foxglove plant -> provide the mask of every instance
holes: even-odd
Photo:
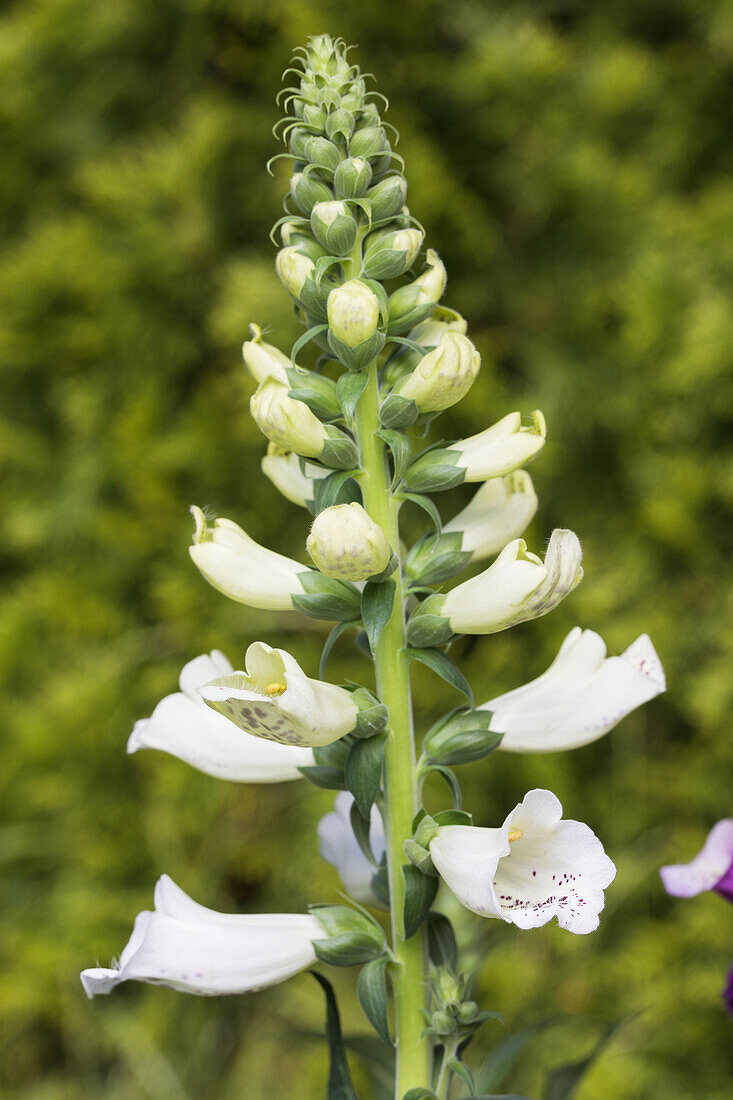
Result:
[[[224,596],[251,607],[291,611],[335,624],[325,642],[319,678],[308,675],[293,654],[253,640],[239,671],[218,650],[188,662],[175,692],[135,726],[127,750],[157,747],[216,777],[242,782],[279,782],[299,777],[340,792],[317,832],[322,856],[335,866],[354,905],[316,905],[309,914],[231,915],[205,910],[165,877],[157,884],[154,911],[139,914],[117,967],[83,971],[83,986],[90,997],[132,978],[199,994],[241,993],[265,987],[320,962],[362,968],[357,984],[359,1001],[379,1037],[396,1048],[395,1097],[447,1099],[456,1076],[472,1094],[474,1081],[462,1055],[479,1024],[494,1016],[467,999],[468,977],[456,972],[456,946],[449,920],[432,908],[441,879],[465,908],[527,930],[554,920],[579,935],[594,931],[616,868],[587,824],[563,818],[561,804],[550,791],[533,790],[493,828],[478,828],[461,808],[455,766],[478,761],[498,747],[514,752],[556,751],[592,742],[665,687],[661,663],[645,635],[620,657],[608,657],[601,637],[576,627],[545,674],[474,709],[469,684],[444,647],[458,634],[492,634],[547,614],[581,582],[581,543],[572,531],[555,530],[543,558],[528,549],[522,537],[538,506],[526,465],[545,446],[545,417],[510,412],[470,438],[414,450],[434,418],[467,395],[482,364],[461,315],[439,303],[447,284],[444,265],[425,237],[406,204],[407,184],[374,100],[342,43],[319,35],[302,50],[295,86],[286,89],[284,135],[293,169],[285,216],[273,227],[282,244],[274,266],[305,331],[288,354],[265,342],[256,323],[242,353],[256,386],[249,410],[268,443],[262,470],[286,499],[314,514],[305,564],[262,547],[231,519],[210,519],[197,506],[191,558],[203,577]],[[450,711],[425,734],[418,761],[413,736],[410,666],[417,659],[467,695],[470,704]],[[374,686],[329,684],[322,676],[331,647],[349,630],[374,663]],[[478,484],[471,502],[443,527],[432,495],[467,482]],[[434,770],[448,780],[454,806],[429,815],[421,804],[423,780]],[[433,526],[409,549],[401,541],[400,513],[408,502],[420,508]],[[321,351],[315,371],[297,361],[309,343]],[[447,590],[439,590],[476,562],[482,571]],[[355,1096],[343,1064],[335,1097]],[[368,908],[390,910],[389,936]]]

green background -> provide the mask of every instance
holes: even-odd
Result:
[[[531,470],[541,505],[528,540],[539,550],[554,525],[574,528],[584,541],[586,579],[552,616],[462,648],[460,658],[480,701],[538,675],[575,623],[599,630],[615,652],[648,630],[668,670],[669,692],[599,743],[566,756],[499,757],[462,769],[467,804],[480,824],[495,824],[531,786],[551,786],[570,815],[591,823],[620,868],[598,934],[583,939],[550,927],[530,933],[459,915],[466,961],[479,960],[480,1000],[505,1014],[508,1029],[487,1024],[468,1061],[509,1032],[549,1018],[555,1022],[527,1048],[503,1087],[537,1097],[546,1068],[589,1050],[602,1022],[638,1011],[586,1077],[579,1100],[731,1097],[733,1026],[718,999],[733,953],[733,912],[712,894],[687,903],[666,898],[657,877],[660,863],[693,855],[712,822],[733,812],[731,565],[733,276],[733,7],[724,0],[608,0],[604,4],[414,0],[350,4],[311,0],[28,0],[7,5],[0,21],[0,390],[2,502],[0,656],[3,691],[0,851],[0,1092],[21,1100],[322,1097],[326,1049],[305,1032],[321,1026],[323,999],[307,975],[251,998],[204,1000],[132,984],[91,1004],[83,998],[77,971],[119,953],[163,870],[206,906],[234,910],[287,911],[336,896],[337,876],[318,859],[314,830],[332,797],[301,783],[259,788],[218,783],[161,754],[124,755],[128,731],[174,685],[182,662],[217,645],[238,662],[254,637],[294,650],[312,672],[325,629],[296,615],[249,611],[209,590],[188,561],[189,504],[211,505],[272,547],[300,558],[309,521],[256,475],[264,443],[246,413],[250,391],[238,348],[255,320],[285,349],[298,332],[274,271],[268,228],[279,215],[287,168],[267,177],[280,76],[296,44],[324,30],[360,43],[353,59],[376,74],[401,134],[413,209],[449,269],[446,303],[462,311],[485,363],[472,395],[440,425],[445,437],[469,435],[513,409],[542,408],[550,426],[547,446]],[[456,700],[425,671],[417,672],[419,729]],[[347,1031],[365,1030],[347,972],[336,975]],[[358,675],[356,659],[342,646],[331,669],[334,676]],[[446,517],[470,494],[444,494]]]

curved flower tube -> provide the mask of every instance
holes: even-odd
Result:
[[[679,897],[693,897],[703,892],[711,890],[733,903],[733,819],[723,819],[713,826],[700,852],[687,864],[666,865],[660,872],[665,889],[669,894]]]
[[[545,673],[523,686],[488,701],[476,709],[493,712],[489,729],[504,734],[499,747],[503,751],[527,753],[553,752],[579,747],[595,741],[611,730],[628,714],[666,689],[664,670],[648,635],[642,635],[619,656],[606,657],[606,644],[597,633],[576,627],[566,637],[555,659]]]
[[[305,474],[301,465],[301,459],[296,453],[287,451],[271,443],[261,461],[261,469],[264,474],[287,500],[301,507],[312,507],[316,493],[316,482],[327,476],[331,471],[311,463],[305,463]]]
[[[337,794],[334,804],[334,810],[321,818],[317,830],[321,857],[336,868],[345,890],[353,898],[360,903],[372,906],[381,905],[372,890],[372,881],[376,868],[367,858],[355,838],[350,821],[350,814],[354,799],[350,792],[342,791]],[[374,805],[371,812],[370,831],[369,835],[371,848],[376,861],[380,862],[385,853],[385,835],[383,821],[378,808]]]
[[[538,789],[529,792],[521,803],[512,810],[499,829],[454,825],[441,826],[429,844],[430,855],[439,873],[459,901],[467,908],[483,916],[499,918],[524,929],[539,927],[556,917],[560,927],[576,934],[586,934],[598,928],[599,915],[605,904],[604,891],[614,879],[617,869],[588,825],[572,820],[562,820],[562,804],[550,791]]]
[[[180,691],[166,696],[156,706],[151,717],[137,721],[127,744],[128,754],[143,749],[158,749],[179,758],[203,773],[222,779],[239,782],[262,783],[289,781],[302,777],[299,768],[314,765],[313,752],[308,748],[281,745],[253,736],[207,706],[197,690],[214,678],[233,673],[233,666],[219,650],[195,658],[184,665],[180,675]]]
[[[546,431],[545,419],[541,412],[535,411],[532,415],[532,426],[522,427],[520,412],[510,413],[494,425],[475,435],[451,444],[449,450],[458,453],[456,466],[465,470],[465,482],[483,481],[507,474],[529,462],[544,446]]]
[[[341,738],[356,727],[359,709],[352,694],[344,689],[326,682],[308,678],[294,658],[284,650],[274,649],[262,642],[254,642],[248,648],[245,661],[246,671],[235,671],[221,676],[200,688],[199,693],[208,706],[243,730],[258,737],[290,746],[323,746]]]
[[[460,533],[461,537],[460,551],[472,553],[471,561],[478,561],[498,553],[511,541],[522,535],[536,513],[538,502],[530,476],[525,470],[518,470],[503,477],[490,479],[479,488],[467,506],[443,527],[443,534]]]
[[[492,565],[481,574],[459,585],[447,594],[440,613],[447,618],[454,633],[491,633],[547,614],[580,583],[583,574],[581,565],[582,553],[578,538],[572,531],[557,529],[551,536],[544,562],[537,556],[526,552],[526,543],[521,538],[508,544]]]
[[[243,343],[242,350],[243,360],[249,372],[258,385],[267,378],[273,377],[285,384],[289,384],[287,371],[293,366],[290,358],[273,345],[266,343],[262,338],[261,328],[255,324],[249,324],[251,339]]]
[[[220,995],[253,992],[278,983],[311,965],[317,957],[311,942],[324,937],[324,929],[316,917],[299,914],[270,914],[240,915],[219,913],[195,903],[165,874],[156,884],[153,910],[138,913],[131,937],[123,950],[117,967],[85,969],[80,976],[87,997],[108,993],[123,981],[132,980],[155,984],[198,995]]]

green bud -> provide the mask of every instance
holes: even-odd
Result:
[[[343,137],[344,141],[348,142],[354,130],[355,124],[354,114],[349,110],[342,107],[330,113],[326,121],[326,132],[329,138],[334,142],[338,136]]]
[[[356,239],[357,229],[357,221],[345,202],[338,200],[315,204],[311,215],[311,227],[317,240],[331,256],[345,256],[350,252]]]
[[[304,122],[315,129],[323,129],[325,125],[327,114],[325,110],[318,106],[309,104],[304,107],[302,116]]]
[[[392,552],[383,530],[368,515],[359,503],[351,503],[329,507],[320,512],[315,518],[306,545],[309,554],[316,565],[325,575],[354,583],[364,581],[383,572],[389,563]]]
[[[319,136],[314,136],[307,141],[305,149],[307,158],[312,164],[329,172],[333,172],[343,158],[337,146],[326,138]]]
[[[307,280],[313,280],[315,272],[315,263],[301,252],[299,246],[290,246],[278,251],[275,264],[277,274],[286,290],[295,298],[299,298],[302,290]]]
[[[297,247],[299,252],[315,262],[315,261],[327,254],[325,250],[312,236],[307,226],[295,220],[282,223],[280,227],[280,234],[284,247]]]
[[[341,96],[340,104],[342,108],[354,113],[363,108],[363,98],[366,90],[364,82],[361,78],[352,82],[351,86],[347,92]]]
[[[446,283],[446,275],[445,268],[437,253],[430,248],[427,253],[428,268],[413,282],[400,288],[390,296],[388,330],[389,334],[397,334],[406,331],[430,315],[444,291]]]
[[[291,194],[296,206],[304,213],[309,215],[316,203],[332,200],[334,196],[330,188],[312,173],[294,172],[290,184]]]
[[[452,766],[472,762],[484,757],[499,745],[503,735],[489,729],[493,713],[483,710],[468,710],[443,718],[430,729],[423,740],[423,753],[429,762]]]
[[[433,989],[436,996],[444,1006],[462,1001],[464,990],[462,981],[446,966],[441,966],[435,969],[432,978]]]
[[[393,231],[370,243],[372,238],[368,238],[362,266],[363,273],[368,277],[381,280],[396,277],[402,274],[412,266],[422,246],[424,235],[420,230],[412,228]]]
[[[407,183],[403,176],[393,175],[382,180],[367,191],[366,196],[370,201],[372,222],[376,223],[391,218],[401,210],[405,203],[407,194]]]
[[[441,610],[446,597],[442,595],[436,594],[430,596],[415,609],[409,619],[406,628],[406,637],[409,645],[418,648],[429,648],[440,645],[448,641],[453,635],[449,620],[441,615]]]
[[[372,170],[368,161],[361,157],[347,158],[339,164],[334,173],[334,187],[338,195],[344,198],[355,198],[364,196],[372,178]]]
[[[478,1015],[478,1005],[473,1001],[465,1001],[460,1007],[458,1011],[457,1018],[460,1024],[467,1025],[473,1023],[476,1019]]]
[[[307,142],[312,135],[309,130],[299,126],[294,126],[290,131],[288,138],[288,145],[290,152],[294,154],[299,160],[303,161],[306,159],[305,148]]]
[[[450,1034],[456,1030],[456,1026],[454,1018],[449,1014],[442,1010],[438,1010],[431,1015],[430,1021],[430,1025],[432,1029],[439,1034]]]
[[[349,144],[349,156],[371,158],[391,149],[385,131],[381,126],[368,126],[356,131],[353,135]]]

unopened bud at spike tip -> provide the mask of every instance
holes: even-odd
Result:
[[[276,271],[284,287],[293,297],[298,298],[306,281],[314,277],[315,265],[311,259],[302,254],[297,246],[290,246],[281,250],[276,257]]]

